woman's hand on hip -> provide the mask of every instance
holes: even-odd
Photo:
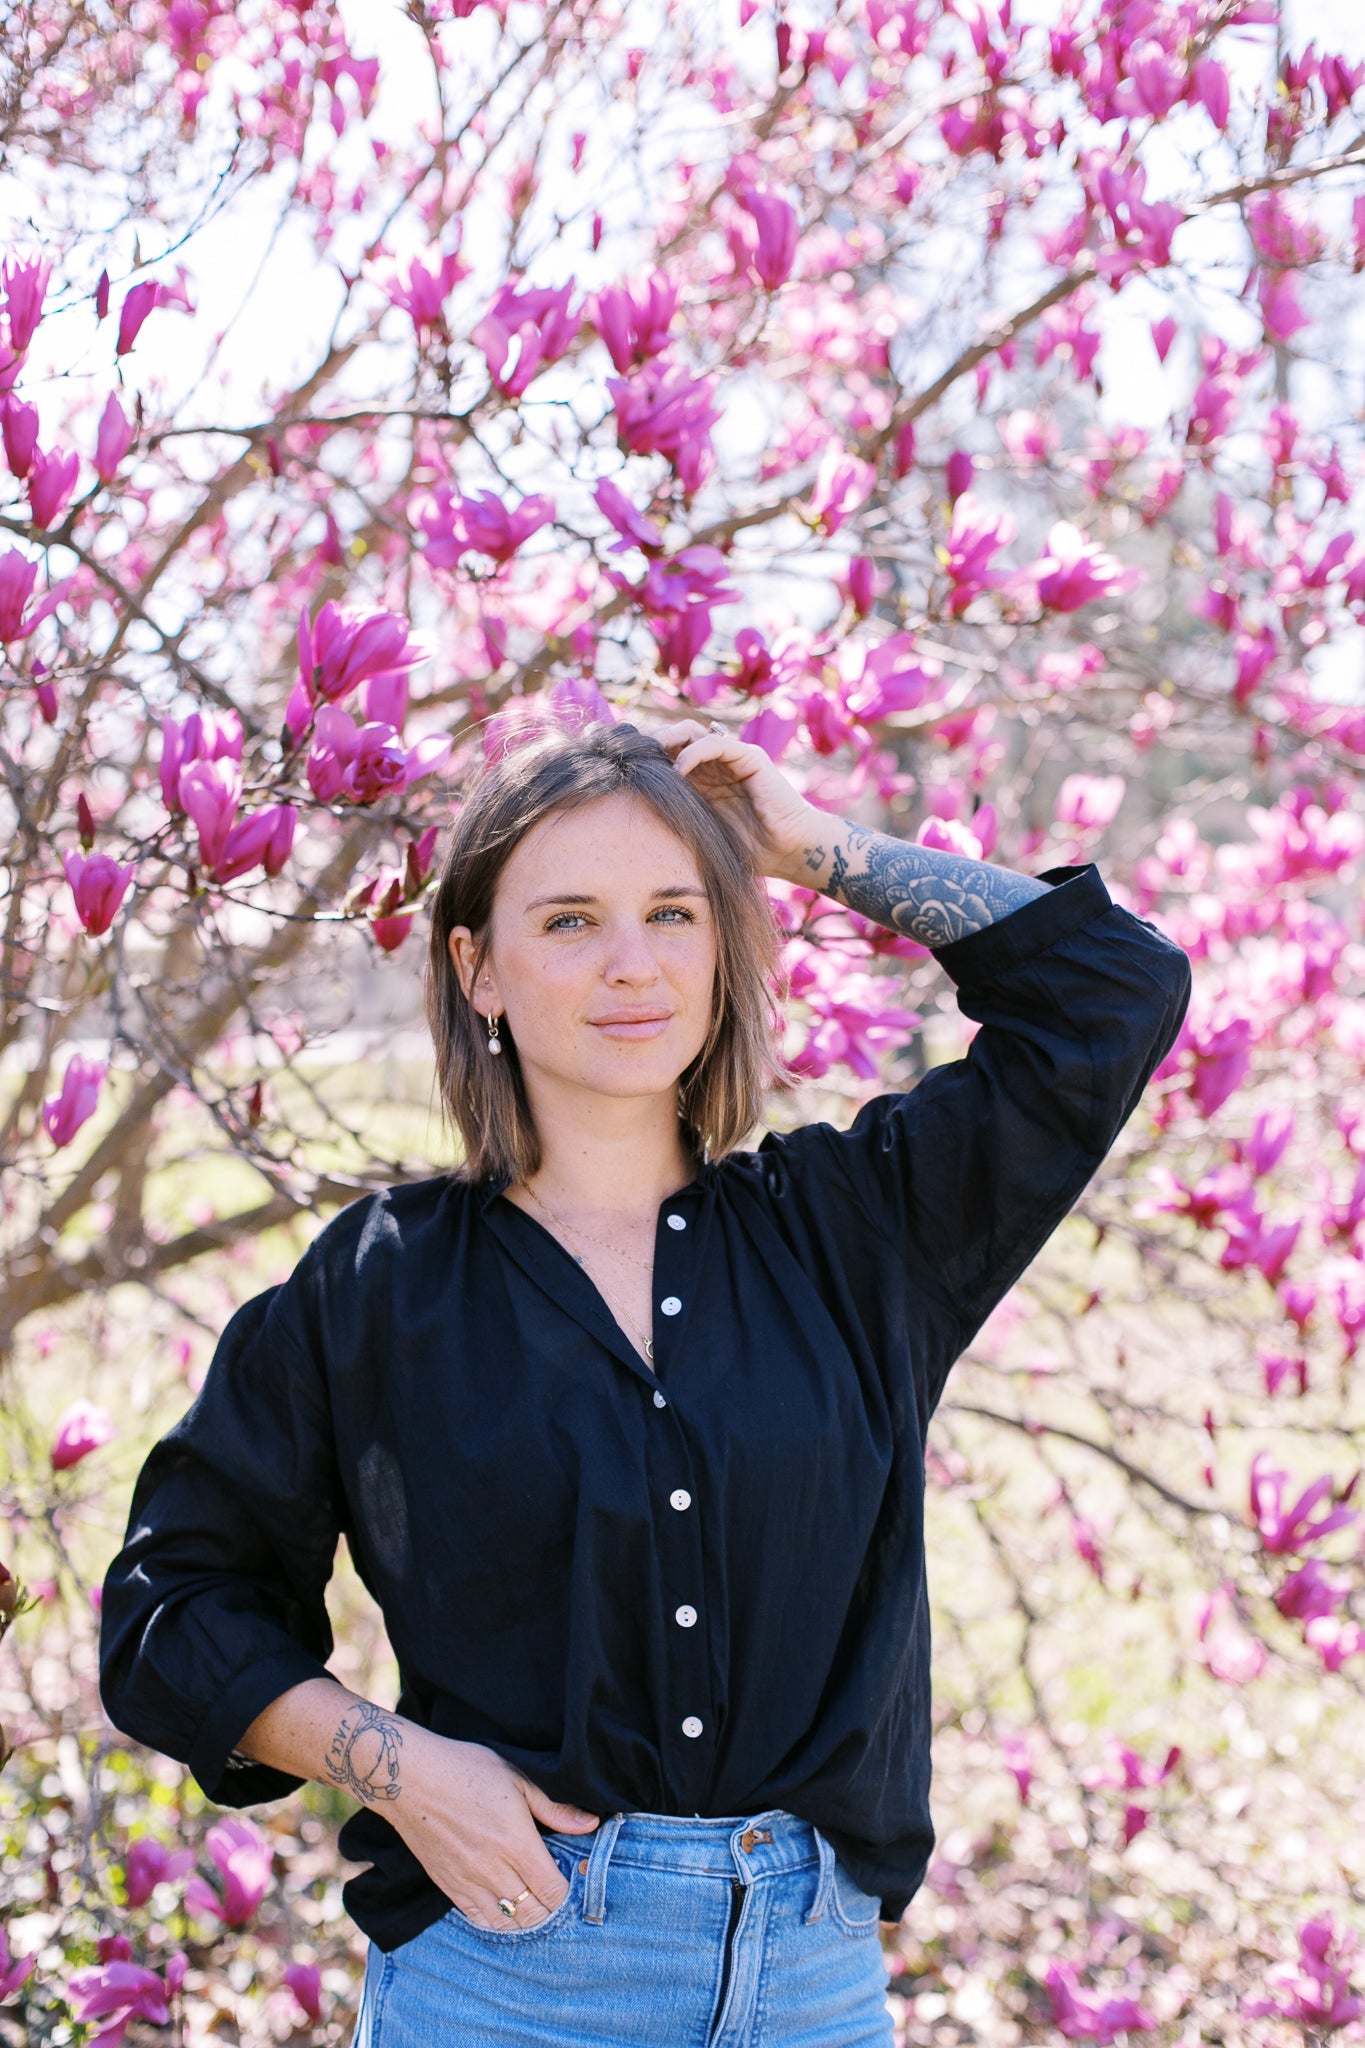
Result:
[[[757,870],[767,876],[801,883],[810,853],[837,822],[810,805],[779,770],[762,747],[724,735],[696,719],[685,719],[656,733],[675,765],[730,824],[749,848]]]
[[[554,1801],[489,1748],[415,1730],[405,1731],[401,1795],[381,1808],[427,1872],[460,1911],[477,1924],[505,1931],[533,1926],[553,1912],[566,1896],[568,1885],[537,1831],[536,1822],[555,1832],[586,1833],[599,1826],[598,1817]],[[499,1899],[516,1900],[525,1891],[513,1918],[500,1911]]]

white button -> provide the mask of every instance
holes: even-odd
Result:
[[[687,1220],[683,1215],[676,1213],[669,1213],[666,1218],[667,1225],[674,1231],[684,1231],[687,1227]]]
[[[666,1399],[661,1392],[656,1390],[653,1395],[653,1403],[657,1409],[664,1409],[667,1405]]]
[[[682,1605],[675,1611],[675,1620],[680,1627],[689,1628],[695,1625],[697,1618],[697,1611],[691,1605]]]
[[[691,1506],[691,1495],[684,1489],[677,1489],[670,1494],[670,1504],[675,1510],[684,1511]]]
[[[694,1716],[688,1716],[681,1724],[684,1735],[690,1738],[699,1737],[703,1731],[703,1724],[700,1719]]]
[[[664,1315],[674,1316],[681,1312],[682,1304],[681,1299],[673,1295],[663,1299],[660,1305],[661,1311]]]

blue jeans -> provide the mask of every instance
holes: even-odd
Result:
[[[569,1882],[568,1896],[547,1919],[525,1930],[480,1928],[454,1907],[429,1929],[387,1954],[370,1945],[354,2048],[690,2048],[890,2048],[892,2033],[878,1925],[878,1902],[858,1889],[814,1827],[783,1811],[771,1811],[752,1818],[702,1820],[638,1814],[605,1818],[592,1837],[547,1833],[544,1844]]]

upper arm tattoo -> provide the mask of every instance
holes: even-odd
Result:
[[[847,842],[835,844],[826,892],[869,920],[887,926],[929,948],[940,947],[988,925],[1041,894],[1048,894],[1048,884],[993,864],[905,842],[847,822]]]

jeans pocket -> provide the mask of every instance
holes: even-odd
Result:
[[[844,1933],[854,1936],[864,1936],[876,1930],[880,1917],[880,1899],[866,1893],[859,1887],[841,1862],[836,1862],[830,1898],[832,1916]]]
[[[575,1838],[548,1835],[541,1838],[546,1849],[570,1886],[563,1900],[547,1916],[531,1925],[522,1926],[511,1920],[498,1927],[484,1926],[471,1920],[453,1905],[444,1922],[446,1926],[498,1945],[532,1942],[558,1932],[581,1912],[583,1877],[578,1865],[583,1859],[582,1844]]]

